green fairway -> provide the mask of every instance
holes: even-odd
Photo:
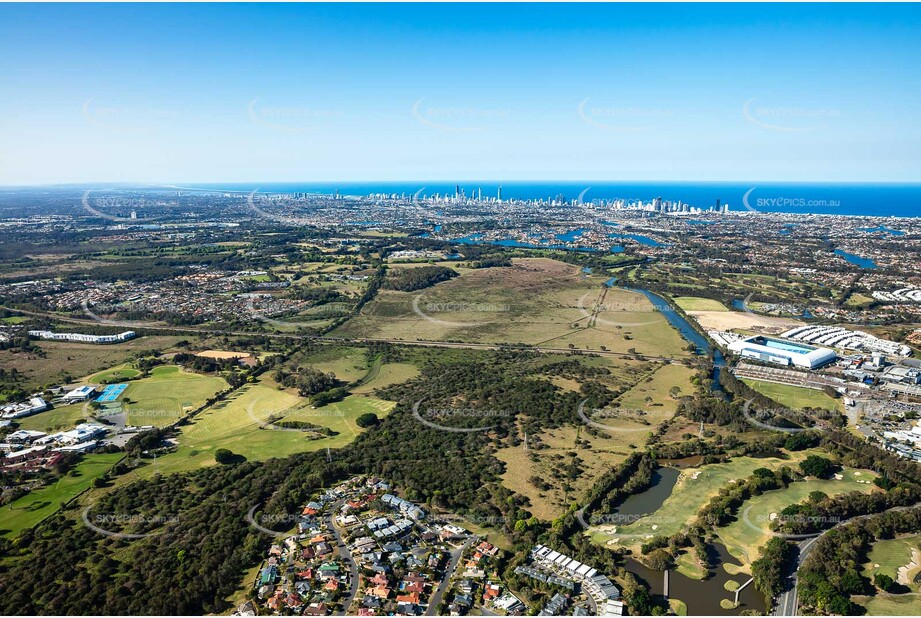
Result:
[[[914,616],[921,615],[921,593],[914,593],[902,594],[894,595],[896,594],[879,593],[874,597],[870,597],[863,603],[867,610],[867,615],[884,616]]]
[[[767,492],[746,501],[739,510],[737,520],[724,527],[718,529],[718,535],[731,555],[748,567],[758,556],[759,549],[770,540],[770,524],[773,517],[789,505],[806,500],[812,491],[820,491],[830,496],[857,491],[862,492],[870,492],[879,489],[871,482],[877,477],[872,471],[847,469],[840,473],[841,479],[833,478],[828,480],[812,479],[793,483],[784,489]]]
[[[728,462],[681,470],[678,481],[670,495],[658,510],[627,525],[605,525],[593,527],[591,531],[592,540],[596,543],[634,547],[655,536],[670,536],[686,528],[696,517],[701,508],[728,483],[749,477],[756,468],[767,468],[775,470],[785,466],[793,467],[810,452],[803,451],[793,454],[789,460],[772,457],[763,458],[737,457]]]
[[[914,583],[915,576],[921,575],[921,535],[904,537],[878,541],[874,543],[864,570],[864,575],[872,579],[878,574],[884,574],[899,582],[899,570],[903,569],[902,582],[907,581],[909,586],[916,592],[921,592],[921,586]]]
[[[229,399],[212,406],[195,417],[190,425],[183,427],[178,438],[179,446],[177,451],[163,456],[136,472],[143,477],[158,473],[165,474],[197,469],[216,464],[213,453],[219,448],[226,448],[248,460],[263,460],[275,457],[284,457],[300,452],[340,447],[349,443],[363,430],[355,425],[354,419],[366,412],[373,412],[380,416],[386,415],[395,404],[382,400],[356,396],[316,409],[311,408],[305,399],[262,383],[244,386]],[[313,432],[271,428],[271,419],[307,422],[333,430],[336,435],[326,437]]]
[[[102,475],[124,456],[123,452],[111,454],[87,454],[74,470],[60,478],[56,483],[36,490],[16,500],[9,506],[0,509],[0,531],[5,536],[12,537],[25,529],[33,526],[59,509],[61,505],[89,488],[94,479]]]
[[[840,410],[839,402],[830,397],[822,391],[801,387],[749,379],[742,379],[744,383],[760,393],[772,399],[781,405],[793,409],[802,409],[807,407],[831,410]]]
[[[717,300],[706,298],[685,296],[683,297],[674,297],[673,299],[678,306],[685,311],[728,311],[728,308]]]
[[[150,425],[161,427],[174,422],[187,412],[200,406],[210,397],[228,387],[226,382],[222,377],[208,376],[182,371],[179,367],[170,365],[155,368],[149,377],[129,382],[119,401],[128,412],[127,424],[139,426]]]

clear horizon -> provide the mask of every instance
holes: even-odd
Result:
[[[915,5],[810,4],[790,5],[347,5],[6,5],[0,5],[0,79],[11,88],[0,104],[0,187],[76,184],[244,183],[232,178],[260,178],[260,183],[409,182],[406,178],[442,178],[446,182],[714,182],[913,184],[921,167],[921,123],[914,121],[921,92],[921,9]]]

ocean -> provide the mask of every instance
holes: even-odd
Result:
[[[671,182],[586,182],[501,182],[503,199],[515,198],[524,199],[555,198],[562,195],[565,200],[578,199],[581,194],[583,201],[618,199],[648,202],[657,197],[674,202],[680,201],[705,210],[718,202],[728,204],[732,212],[749,211],[815,214],[921,217],[921,184],[762,183],[716,182],[701,183]],[[413,181],[409,182],[380,182],[217,184],[194,185],[198,188],[251,191],[288,193],[299,192],[331,194],[338,190],[342,195],[367,195],[373,193],[390,193],[425,196],[454,194],[456,184],[469,196],[475,196],[480,188],[484,197],[497,197],[500,182],[481,182]]]

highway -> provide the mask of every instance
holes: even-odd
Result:
[[[790,576],[790,584],[786,590],[776,599],[774,611],[774,616],[796,616],[798,608],[798,581],[797,574],[800,567],[808,556],[815,541],[821,537],[817,536],[799,543],[799,554],[797,561],[796,568]]]

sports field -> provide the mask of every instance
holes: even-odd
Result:
[[[681,470],[678,480],[670,495],[656,512],[627,525],[605,525],[592,528],[591,534],[593,541],[600,544],[619,545],[633,547],[654,536],[670,536],[687,527],[696,517],[700,509],[727,484],[746,478],[756,469],[762,467],[776,470],[784,466],[793,467],[808,454],[818,451],[802,451],[792,454],[789,460],[772,457],[765,458],[737,457],[728,462]]]
[[[576,266],[545,258],[518,258],[511,267],[477,269],[463,272],[461,276],[415,292],[384,290],[354,318],[335,331],[335,335],[405,340],[455,341],[482,343],[520,343],[558,348],[601,349],[624,352],[635,349],[638,353],[661,356],[687,356],[684,340],[642,294],[603,286],[609,275],[586,275]]]
[[[847,469],[840,473],[841,479],[834,478],[829,480],[811,479],[793,483],[784,489],[766,492],[745,502],[739,511],[738,519],[726,526],[718,529],[718,535],[731,555],[744,564],[746,570],[750,569],[751,562],[758,558],[760,548],[770,540],[770,524],[773,518],[789,505],[806,500],[811,492],[820,491],[830,496],[857,491],[866,493],[879,490],[871,481],[877,476],[871,471]]]
[[[198,374],[184,371],[177,366],[169,365],[154,368],[149,377],[130,382],[120,399],[123,409],[128,411],[127,424],[138,426],[151,425],[161,427],[178,420],[183,414],[204,404],[207,399],[228,386],[223,378]]]
[[[744,383],[760,393],[770,398],[785,407],[799,410],[807,407],[831,410],[840,410],[839,402],[830,397],[822,391],[801,387],[749,379],[742,379]]]
[[[673,297],[675,302],[683,311],[728,311],[727,307],[718,301],[713,299],[697,297],[684,296],[682,297]]]
[[[93,411],[86,409],[82,404],[73,404],[59,407],[16,420],[21,429],[37,431],[48,433],[59,430],[70,430],[81,420],[90,420]]]
[[[74,470],[60,478],[56,483],[36,490],[16,500],[9,506],[0,509],[0,533],[8,537],[16,536],[20,531],[35,525],[58,510],[63,503],[68,501],[90,487],[94,479],[102,475],[124,456],[123,452],[111,454],[87,454]]]
[[[183,427],[178,438],[178,451],[162,456],[136,472],[140,475],[165,474],[192,470],[216,464],[213,456],[216,449],[225,448],[250,460],[263,460],[275,457],[286,457],[295,453],[345,446],[362,430],[355,425],[354,419],[366,412],[373,412],[380,416],[386,415],[395,404],[377,399],[354,396],[313,411],[303,398],[262,383],[244,386],[230,398],[207,409],[194,418],[191,424]],[[272,419],[302,421],[332,429],[337,435],[325,438],[314,432],[270,428]]]

